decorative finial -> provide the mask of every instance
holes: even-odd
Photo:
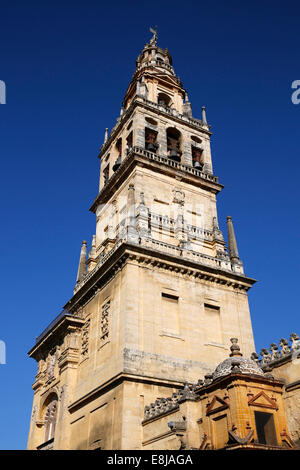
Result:
[[[104,142],[105,144],[108,139],[108,128],[105,128],[105,131]]]
[[[77,276],[76,283],[80,282],[84,277],[86,274],[86,269],[87,249],[87,242],[83,240],[81,248],[79,264]]]
[[[150,41],[150,45],[158,46],[157,45],[157,28],[159,27],[155,26],[155,29],[150,27],[150,32],[153,33],[153,36]]]
[[[213,230],[218,230],[219,228],[218,224],[217,217],[213,217]]]
[[[240,352],[240,348],[238,344],[238,338],[231,338],[230,340],[232,344],[230,348],[231,351],[230,356],[231,357],[242,356],[242,353]]]
[[[231,262],[235,263],[240,261],[237,246],[232,220],[231,216],[228,216],[227,219],[228,238],[228,242],[229,256],[230,256]]]
[[[290,338],[291,343],[292,341],[291,349],[292,351],[300,349],[300,343],[299,336],[295,333],[291,333]]]
[[[259,365],[260,365],[259,359],[259,355],[255,352],[252,353],[250,358]]]
[[[96,258],[96,235],[93,235],[92,239],[91,248],[89,252],[89,258],[93,258],[92,259]]]
[[[205,106],[202,106],[202,120],[204,124],[207,124],[206,114],[206,110]]]

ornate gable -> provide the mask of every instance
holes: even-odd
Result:
[[[229,408],[229,407],[228,403],[219,397],[218,396],[214,396],[213,400],[211,402],[208,406],[206,413],[207,416],[214,413],[225,410],[225,409]]]
[[[257,406],[259,407],[273,409],[277,410],[279,408],[278,407],[275,400],[271,398],[263,391],[261,391],[256,395],[251,398],[248,402],[249,405]]]

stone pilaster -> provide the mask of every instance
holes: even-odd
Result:
[[[138,243],[139,241],[139,235],[137,231],[136,224],[136,220],[135,199],[135,192],[134,185],[130,184],[128,188],[127,210],[127,237],[128,241],[134,243]]]
[[[150,237],[149,222],[148,217],[149,219],[149,209],[146,207],[144,198],[144,194],[142,191],[140,194],[141,199],[140,203],[137,208],[137,229],[140,235],[141,239],[147,239]]]

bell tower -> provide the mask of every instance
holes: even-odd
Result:
[[[96,216],[96,231],[88,252],[85,240],[82,245],[76,284],[72,298],[66,304],[63,311],[37,339],[29,354],[38,361],[38,372],[34,386],[34,400],[28,448],[81,449],[140,449],[142,445],[141,423],[144,415],[144,406],[159,397],[168,397],[186,382],[194,382],[212,372],[227,356],[227,347],[232,337],[238,337],[243,352],[248,357],[255,350],[247,295],[255,280],[246,276],[239,255],[231,216],[227,218],[228,232],[228,250],[218,224],[216,197],[223,187],[213,171],[210,143],[211,133],[203,106],[201,119],[193,116],[191,103],[180,79],[175,73],[170,52],[157,46],[157,32],[152,30],[153,36],[143,49],[136,62],[136,68],[123,100],[120,115],[110,133],[106,128],[104,142],[100,150],[100,177],[99,192],[90,209]]]

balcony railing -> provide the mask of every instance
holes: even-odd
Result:
[[[183,230],[191,236],[197,239],[204,239],[213,240],[214,235],[213,231],[199,227],[193,225],[188,223],[184,223]],[[152,212],[149,213],[150,222],[150,226],[157,226],[168,229],[174,231],[175,225],[175,220],[169,216],[157,214]]]
[[[130,152],[129,155],[133,153],[144,156],[151,160],[167,165],[174,168],[202,178],[213,182],[218,183],[218,177],[210,173],[207,173],[196,169],[190,166],[173,160],[164,156],[161,156],[151,152],[143,148],[135,146]]]
[[[134,154],[141,155],[148,158],[148,159],[168,166],[201,178],[214,183],[218,184],[218,177],[210,173],[205,172],[197,169],[193,167],[173,160],[165,156],[161,156],[155,153],[149,151],[142,147],[134,146],[128,153],[122,162],[120,166],[109,179],[105,181],[105,185],[103,186],[94,202],[95,203],[99,198],[102,194],[109,183],[117,178],[117,176],[124,166],[125,162],[127,162]]]
[[[217,268],[221,268],[221,261],[218,259],[211,256],[207,255],[191,250],[187,250],[158,240],[151,239],[147,244],[147,247],[151,247],[156,250],[173,256],[177,258],[181,257],[203,264]]]
[[[151,107],[152,107],[159,110],[159,111],[181,120],[189,123],[195,126],[203,128],[203,127],[207,127],[209,126],[202,121],[202,120],[189,117],[189,116],[179,113],[176,109],[168,107],[168,106],[156,103],[149,100],[143,97],[139,96],[138,97],[138,98]]]

